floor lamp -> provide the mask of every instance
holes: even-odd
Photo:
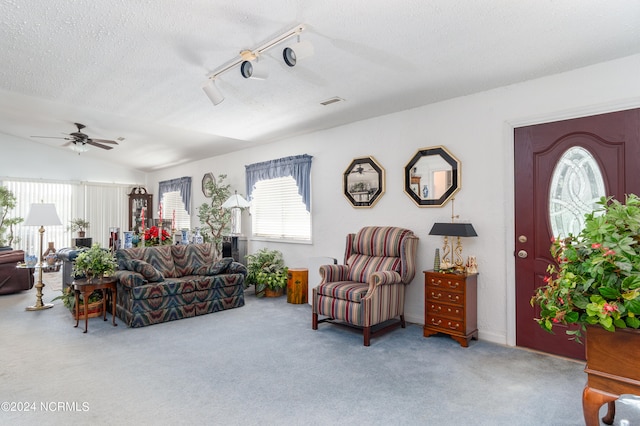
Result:
[[[231,195],[220,207],[231,210],[231,235],[241,235],[241,210],[250,206],[250,203],[235,191],[235,194]]]
[[[54,204],[46,203],[35,203],[31,205],[30,210],[23,225],[28,226],[39,226],[39,238],[38,261],[37,267],[38,269],[38,281],[36,285],[37,295],[36,305],[26,307],[26,311],[36,311],[51,308],[55,305],[52,304],[44,304],[42,301],[42,290],[45,286],[42,280],[43,276],[43,261],[42,257],[43,249],[43,237],[45,230],[44,226],[58,226],[62,224],[56,211]]]

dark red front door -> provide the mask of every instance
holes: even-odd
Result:
[[[516,336],[516,345],[572,358],[584,359],[584,346],[568,340],[563,328],[558,326],[554,335],[544,332],[534,320],[539,312],[530,305],[530,300],[536,288],[542,285],[548,264],[552,261],[549,251],[550,242],[553,235],[550,216],[550,192],[552,176],[560,158],[572,147],[583,147],[595,160],[601,172],[606,194],[623,200],[626,193],[640,193],[640,109],[632,110],[519,128],[515,129],[515,206]]]

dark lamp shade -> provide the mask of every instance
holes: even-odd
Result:
[[[429,235],[449,236],[464,237],[473,237],[478,236],[472,224],[468,223],[435,223],[429,233]]]

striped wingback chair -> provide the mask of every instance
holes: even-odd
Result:
[[[411,230],[395,227],[383,227],[373,226],[362,228],[357,234],[347,234],[344,265],[324,265],[320,267],[321,283],[313,289],[312,312],[312,329],[317,330],[319,322],[330,322],[362,328],[364,336],[364,345],[369,346],[371,336],[399,326],[405,327],[404,312],[405,288],[415,276],[416,262],[416,252],[418,239]]]

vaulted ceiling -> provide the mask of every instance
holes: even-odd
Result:
[[[119,145],[108,151],[92,147],[83,156],[98,157],[146,172],[314,131],[635,54],[640,52],[640,3],[636,0],[518,0],[426,0],[330,0],[314,1],[292,0],[149,0],[145,1],[109,0],[4,0],[0,6],[0,140],[28,140],[70,151],[64,139],[35,138],[31,136],[54,136],[63,138],[75,130],[74,121],[87,125],[83,131],[92,138],[118,140]],[[306,25],[300,39],[314,45],[314,55],[289,68],[282,60],[282,48],[292,43],[286,42],[262,54],[257,65],[269,69],[268,80],[244,79],[237,68],[223,74],[215,82],[226,99],[215,107],[202,90],[208,74],[237,57],[242,50],[252,50],[298,24]],[[344,100],[325,106],[320,103],[335,96]]]

